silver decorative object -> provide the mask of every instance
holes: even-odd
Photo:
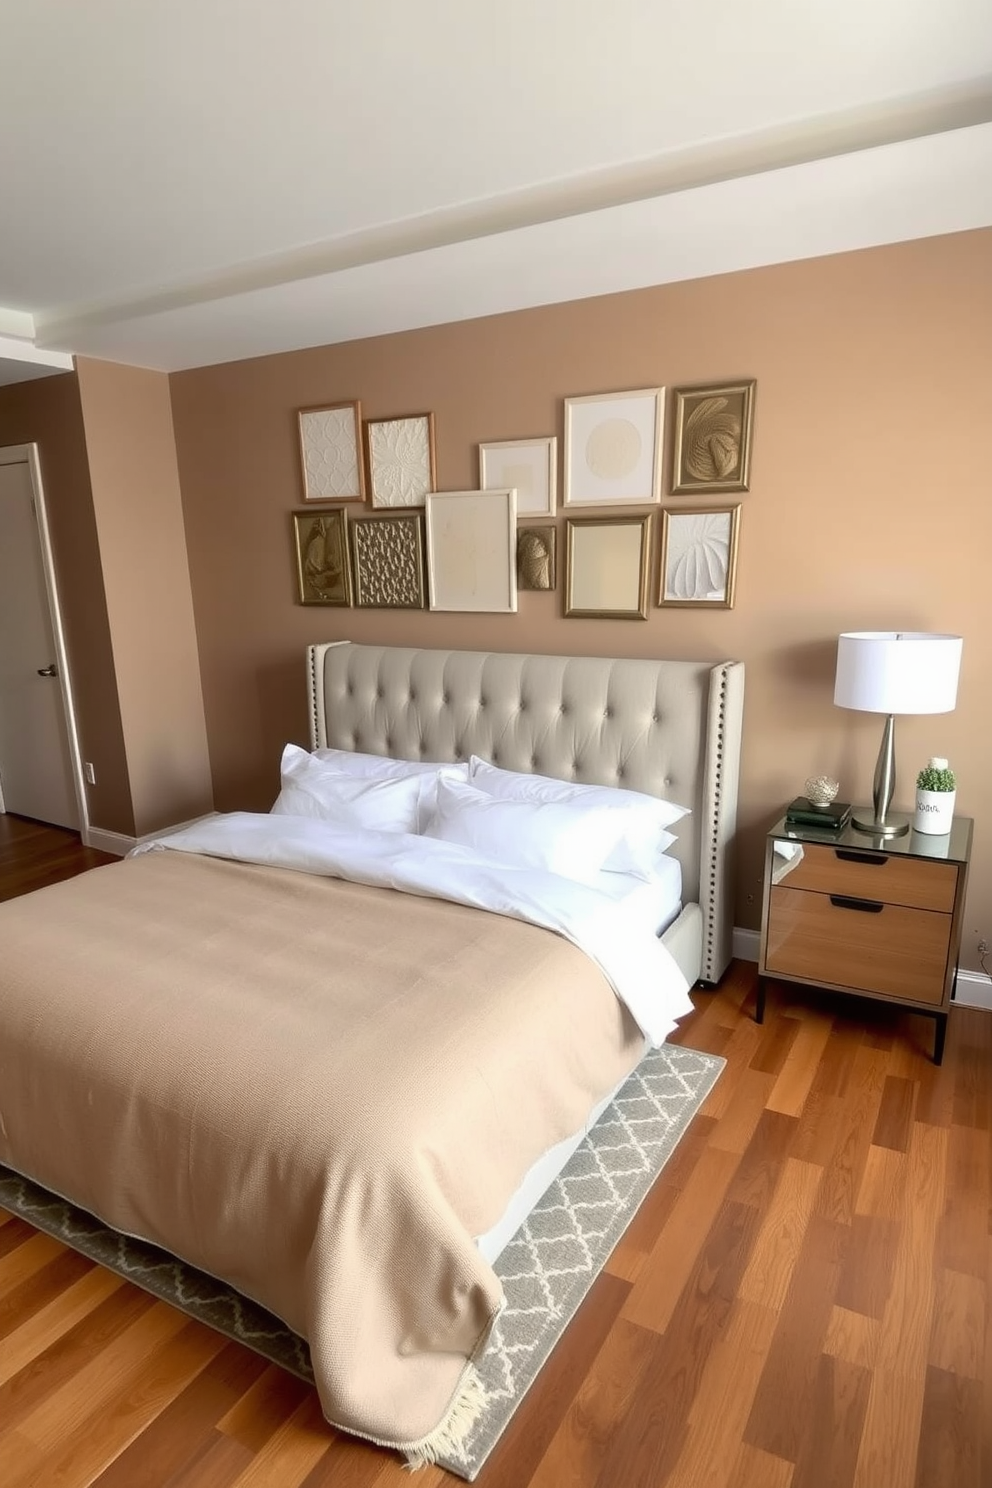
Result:
[[[824,775],[813,777],[806,780],[804,790],[805,797],[814,808],[826,808],[833,802],[837,795],[840,787],[839,782]]]

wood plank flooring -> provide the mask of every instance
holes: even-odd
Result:
[[[875,1003],[836,1002],[775,984],[761,1028],[752,1021],[756,968],[737,962],[716,993],[698,993],[676,1040],[727,1057],[727,1068],[476,1482],[483,1488],[985,1488],[992,1486],[992,1338],[988,1303],[992,1277],[992,1017],[974,1010],[954,1009],[942,1068],[930,1062],[931,1024]],[[411,1481],[391,1455],[340,1436],[323,1422],[311,1389],[0,1212],[0,1484],[12,1488],[396,1488]],[[104,861],[67,834],[0,816],[0,899]],[[423,1488],[454,1482],[436,1468],[414,1480]]]

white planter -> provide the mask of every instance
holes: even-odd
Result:
[[[956,791],[940,792],[916,789],[916,806],[912,829],[918,832],[934,835],[944,835],[950,832],[952,824]]]

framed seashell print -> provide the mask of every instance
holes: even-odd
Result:
[[[662,514],[661,565],[658,604],[665,606],[732,608],[734,603],[740,504],[723,508],[664,510]]]
[[[672,494],[695,493],[705,494],[748,490],[754,399],[756,383],[754,379],[735,383],[674,389],[674,426],[672,482]]]

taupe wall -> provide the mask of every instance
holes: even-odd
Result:
[[[983,559],[992,548],[988,437],[992,390],[992,233],[984,230],[172,375],[171,389],[216,802],[219,808],[267,808],[277,789],[277,759],[285,739],[306,740],[303,649],[307,641],[328,638],[550,652],[742,658],[748,670],[741,812],[741,862],[738,924],[758,926],[762,837],[767,824],[812,772],[837,773],[846,796],[867,797],[882,721],[832,707],[835,638],[841,630],[897,627],[958,632],[966,637],[958,709],[950,716],[900,720],[898,804],[910,804],[914,771],[933,752],[949,755],[959,774],[959,810],[979,819],[964,943],[969,966],[978,934],[992,935],[992,786],[988,769],[990,610]],[[734,376],[758,379],[751,489],[744,497],[736,607],[731,613],[652,609],[647,622],[565,620],[558,594],[522,594],[516,617],[447,616],[302,607],[296,603],[289,512],[302,501],[295,409],[358,396],[368,417],[435,411],[439,487],[459,488],[477,481],[477,441],[562,432],[562,396],[659,384],[670,387]]]
[[[78,382],[75,372],[0,387],[0,446],[36,442],[38,446],[82,755],[96,767],[97,785],[87,787],[87,801],[91,824],[127,836],[134,834],[134,824],[114,664],[113,643],[107,610],[98,537],[93,510]]]
[[[93,504],[100,547],[136,833],[140,836],[211,809],[212,788],[168,382],[166,374],[80,358],[77,364]]]

